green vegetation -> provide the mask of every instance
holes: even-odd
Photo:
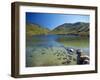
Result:
[[[46,28],[43,27],[37,24],[26,24],[26,34],[29,36],[36,35],[40,35],[53,34],[77,34],[83,36],[89,36],[89,23],[78,22],[76,23],[71,24],[73,23],[65,23],[59,26],[52,30],[51,31]]]
[[[40,35],[44,34],[44,35],[48,33],[50,31],[47,29],[42,27],[37,24],[26,24],[26,35],[30,36],[35,35]]]
[[[78,22],[73,24],[69,23],[66,23],[61,25],[57,27],[49,33],[54,34],[78,34],[82,36],[89,36],[89,23]]]

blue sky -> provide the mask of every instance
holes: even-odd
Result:
[[[89,22],[90,17],[88,16],[90,15],[81,15],[67,14],[58,14],[44,13],[40,13],[26,12],[26,22],[28,23],[32,23],[39,24],[39,25],[47,28],[52,30],[53,29],[58,26],[65,23],[70,23],[83,22]]]

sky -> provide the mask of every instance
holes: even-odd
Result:
[[[61,14],[47,13],[40,13],[26,12],[26,23],[31,23],[35,24],[33,23],[38,24],[43,27],[47,28],[51,30],[55,28],[60,25],[64,24],[65,23],[70,23],[83,22],[88,22],[89,24],[89,19],[90,19],[89,15],[82,15],[76,14],[78,15],[74,14]]]

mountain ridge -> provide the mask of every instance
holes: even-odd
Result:
[[[89,23],[81,22],[77,22],[75,23],[65,23],[58,26],[52,30],[50,30],[47,28],[40,26],[41,25],[30,23],[32,24],[28,23],[26,25],[26,31],[28,35],[40,35],[53,34],[75,34],[82,35],[86,36],[84,35],[89,36]]]
[[[50,32],[52,34],[74,34],[85,35],[89,35],[89,23],[81,22],[78,22],[74,23],[65,23],[57,27]]]
[[[27,23],[26,26],[26,35],[32,36],[33,35],[37,35],[46,34],[50,31],[48,29],[40,26],[41,25],[31,23]]]

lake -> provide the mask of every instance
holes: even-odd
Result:
[[[73,54],[69,54],[67,50],[66,52],[66,49],[75,49],[73,50],[82,49],[83,51],[83,53],[89,55],[89,37],[82,37],[78,35],[34,35],[30,37],[27,37],[26,40],[26,67],[42,66],[48,66],[63,65],[76,65],[76,56],[78,55],[76,55],[74,50]]]

